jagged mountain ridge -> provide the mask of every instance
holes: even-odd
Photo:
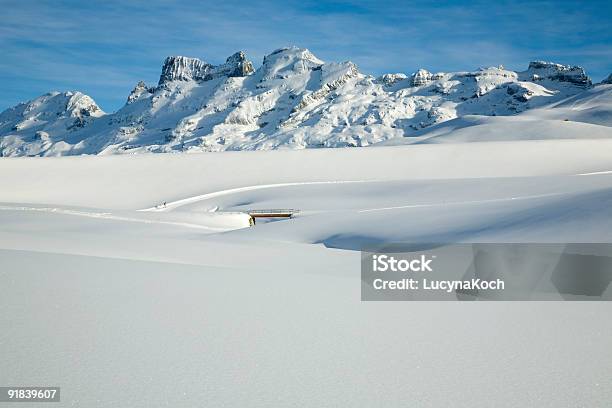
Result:
[[[400,73],[375,77],[361,73],[353,62],[325,63],[306,49],[289,47],[277,50],[266,56],[257,71],[242,52],[235,53],[223,64],[215,66],[199,59],[179,56],[166,58],[157,86],[148,86],[140,81],[128,97],[125,105],[115,113],[105,114],[91,98],[78,92],[50,93],[2,112],[0,116],[0,153],[4,156],[44,156],[153,152],[205,151],[364,146],[391,139],[420,134],[430,126],[467,115],[506,116],[555,102],[580,93],[593,85],[582,68],[539,61],[530,63],[527,71],[515,72],[500,67],[484,68],[473,72],[431,73],[422,69],[411,75]]]

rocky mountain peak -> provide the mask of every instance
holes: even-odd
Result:
[[[526,80],[533,81],[539,81],[545,79],[564,82],[568,82],[576,85],[587,86],[592,85],[592,81],[586,74],[584,69],[579,66],[572,66],[543,61],[533,61],[529,63],[528,70],[525,72],[527,76]]]
[[[68,92],[63,95],[67,97],[66,110],[72,117],[99,117],[104,115],[105,113],[96,103],[91,97],[80,92]]]
[[[390,86],[400,81],[402,81],[408,78],[404,73],[389,73],[387,74],[383,74],[378,80],[384,84],[386,86]]]
[[[417,72],[412,75],[412,85],[415,86],[422,86],[432,81],[433,75],[428,71],[424,69],[419,69]]]
[[[606,79],[602,80],[601,84],[612,84],[612,74],[610,74]]]
[[[162,67],[162,72],[159,81],[159,85],[172,81],[185,81],[203,79],[210,69],[213,66],[199,59],[180,56],[170,56],[166,58]]]
[[[263,64],[265,65],[273,63],[280,59],[291,60],[301,60],[310,62],[314,65],[321,65],[325,62],[315,56],[311,51],[307,49],[294,46],[290,46],[277,49],[271,53],[264,57]]]
[[[247,59],[245,53],[241,51],[235,53],[227,58],[225,64],[220,65],[212,70],[219,75],[224,75],[230,77],[239,77],[246,76],[251,74],[255,71],[252,62]]]
[[[270,54],[264,57],[261,69],[263,74],[262,77],[263,80],[276,79],[284,79],[294,75],[304,74],[311,71],[320,69],[324,62],[318,58],[307,49],[293,46],[277,49]]]
[[[255,71],[251,62],[247,60],[244,53],[240,51],[228,57],[225,63],[217,66],[208,63],[199,59],[181,56],[171,56],[166,58],[163,65],[159,82],[159,86],[171,81],[205,81],[222,76],[233,77],[249,75]]]
[[[22,103],[12,108],[0,113],[0,128],[10,132],[25,133],[43,130],[47,126],[54,126],[61,124],[58,128],[63,132],[75,130],[86,126],[95,119],[106,114],[91,97],[80,92],[50,92],[26,103]]]
[[[148,94],[152,94],[156,88],[152,87],[148,87],[144,81],[139,81],[135,87],[131,92],[127,99],[127,104],[130,104],[134,102],[144,96]]]

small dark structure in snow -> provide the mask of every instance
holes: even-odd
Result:
[[[256,218],[292,218],[295,214],[299,213],[299,210],[293,209],[263,209],[259,210],[251,210],[247,211],[252,220],[251,225],[255,225]]]

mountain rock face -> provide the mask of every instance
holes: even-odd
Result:
[[[226,63],[218,66],[214,66],[196,58],[191,58],[180,56],[173,56],[166,58],[163,65],[161,75],[159,81],[159,85],[174,81],[205,81],[224,76],[227,77],[237,77],[249,75],[254,72],[253,66],[251,62],[247,60],[243,52],[238,52],[227,58]]]
[[[532,81],[539,81],[543,79],[554,80],[588,86],[592,84],[591,80],[586,74],[583,68],[578,66],[566,66],[550,62],[538,61],[530,62],[527,73]]]
[[[215,66],[199,59],[180,56],[168,57],[164,62],[157,86],[149,86],[140,81],[128,97],[125,105],[115,113],[105,114],[90,97],[77,92],[50,93],[0,113],[0,152],[3,156],[97,154],[155,152],[210,151],[365,146],[391,139],[420,135],[433,125],[467,115],[514,115],[529,109],[553,103],[585,91],[593,85],[582,68],[538,61],[530,63],[527,71],[515,72],[499,67],[483,68],[472,72],[434,73],[419,68],[414,74],[394,73],[375,77],[361,73],[353,62],[325,63],[306,49],[290,47],[277,50],[266,56],[257,71],[241,51],[231,55],[224,64]]]
[[[212,65],[200,60],[196,58],[191,58],[180,56],[170,56],[163,62],[162,71],[159,81],[159,85],[169,82],[178,80],[182,81],[197,80],[203,80],[205,76],[213,67]]]
[[[135,88],[131,92],[127,99],[127,104],[130,104],[136,101],[145,95],[154,93],[156,88],[147,86],[144,81],[139,81]]]

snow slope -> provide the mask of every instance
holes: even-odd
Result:
[[[359,149],[323,149],[227,152],[180,155],[160,154],[0,159],[0,351],[2,384],[56,384],[62,387],[61,407],[240,406],[405,406],[426,407],[605,406],[612,398],[609,370],[612,364],[610,304],[603,302],[518,302],[472,303],[360,302],[359,248],[363,243],[386,241],[558,241],[609,242],[612,238],[612,139],[578,138],[410,145]],[[295,219],[244,226],[243,210],[286,206],[302,210]]]
[[[485,143],[401,146],[360,149],[315,149],[290,151],[225,152],[218,154],[162,155],[158,158],[148,155],[67,157],[63,158],[3,158],[0,162],[0,175],[3,187],[0,191],[0,202],[27,203],[46,205],[70,205],[84,207],[133,210],[147,208],[165,201],[170,202],[199,195],[230,189],[271,184],[317,182],[419,180],[493,177],[524,177],[568,175],[612,170],[611,156],[612,140],[581,139],[577,140],[544,140]]]
[[[360,302],[359,253],[354,250],[364,243],[394,240],[517,241],[611,241],[612,231],[612,139],[580,139],[428,144],[360,149],[319,149],[179,155],[164,154],[43,158],[2,158],[0,162],[0,352],[3,362],[0,383],[59,384],[62,388],[62,406],[297,406],[411,406],[426,407],[604,406],[612,397],[608,368],[612,365],[610,307],[607,303],[507,302],[476,304],[393,302]],[[296,218],[244,228],[238,212],[269,207],[290,207],[302,210]],[[164,200],[167,205],[152,212]]]
[[[353,62],[324,62],[305,49],[290,47],[277,50],[266,56],[257,70],[241,51],[234,54],[223,64],[215,66],[200,59],[177,56],[165,59],[158,85],[154,86],[139,82],[128,97],[125,106],[111,114],[104,114],[89,97],[76,93],[52,93],[12,108],[0,114],[0,153],[4,156],[47,156],[155,152],[296,149],[306,148],[367,146],[390,139],[405,142],[404,136],[418,136],[438,124],[478,115],[490,117],[509,116],[562,101],[570,97],[593,98],[591,81],[582,68],[538,61],[530,63],[526,71],[516,72],[499,67],[482,68],[472,72],[434,73],[421,69],[413,74],[385,74],[378,78],[361,73]],[[589,114],[572,120],[609,127],[610,108],[599,106]],[[608,137],[608,129],[572,127],[566,133],[578,138],[585,131]],[[609,100],[610,86],[599,85],[596,90]],[[82,99],[76,110],[74,101],[77,97]]]
[[[397,145],[419,143],[452,143],[482,141],[538,140],[553,139],[587,139],[608,138],[612,137],[612,85],[601,84],[576,95],[541,108],[536,108],[514,116],[496,116],[468,115],[441,123],[418,132],[413,137],[389,140],[379,145]]]

